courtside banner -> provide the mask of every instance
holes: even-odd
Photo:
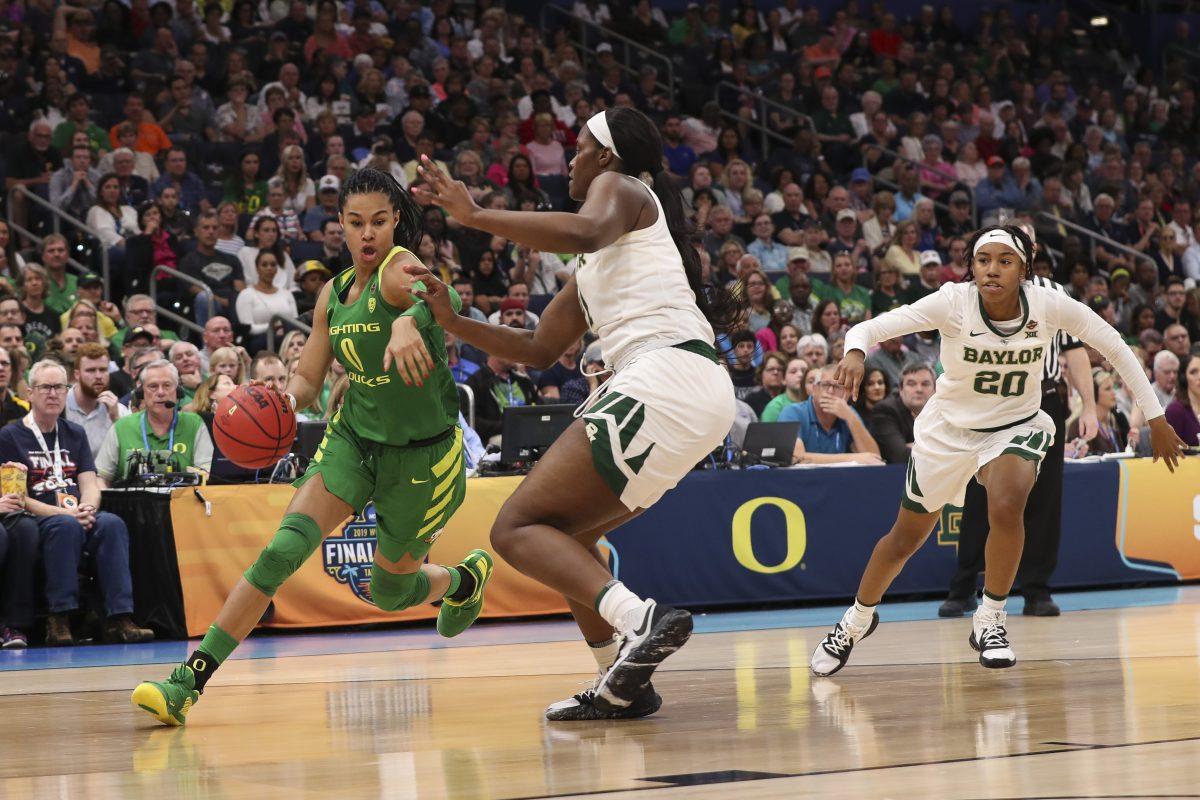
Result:
[[[177,490],[172,497],[171,510],[189,636],[202,635],[219,611],[224,600],[248,566],[271,539],[295,490],[286,485],[208,486],[202,493],[211,504],[211,517],[189,488]],[[371,603],[369,585],[376,539],[373,506],[366,513],[339,526],[276,594],[263,626],[281,628],[304,628],[436,618],[437,609],[429,604],[394,613],[382,612]],[[430,559],[454,565],[472,548],[492,550],[487,539],[498,510],[519,483],[519,477],[468,480],[466,500],[434,544]],[[495,554],[495,572],[488,589],[482,616],[505,617],[566,613],[563,597],[518,573]]]
[[[708,473],[693,473],[656,506],[608,536],[614,568],[634,592],[651,595],[664,602],[694,607],[852,598],[875,543],[890,529],[898,509],[905,467],[887,466]],[[1116,462],[1070,464],[1065,468],[1062,542],[1058,566],[1051,583],[1058,588],[1172,580],[1176,575],[1153,571],[1123,556],[1112,538],[1117,516],[1119,471]],[[1170,473],[1146,460],[1132,466],[1158,494],[1146,499],[1139,530],[1153,531],[1164,525],[1160,538],[1137,538],[1158,548],[1147,558],[1164,559],[1167,552],[1200,551],[1200,541],[1194,540],[1193,497],[1200,488],[1200,471]],[[961,509],[947,508],[929,540],[911,559],[893,585],[891,594],[944,594],[956,564]],[[1172,508],[1170,521],[1154,509]],[[1187,467],[1189,471],[1200,468],[1200,458]]]
[[[614,572],[634,591],[666,603],[695,608],[845,599],[852,597],[874,545],[896,519],[905,467],[893,466],[692,473],[655,506],[604,539]],[[1174,475],[1148,460],[1069,464],[1065,467],[1062,543],[1052,589],[1200,579],[1200,459],[1188,459]],[[207,487],[203,494],[213,505],[211,518],[189,488],[176,491],[171,507],[189,635],[202,635],[242,573],[271,538],[294,491],[288,486]],[[436,609],[428,605],[389,615],[370,604],[369,583],[375,540],[373,512],[340,526],[277,595],[265,626],[299,628],[434,618]],[[500,507],[518,485],[520,478],[486,478],[467,481],[467,498],[433,548],[432,559],[453,564],[475,546],[491,550],[487,536]],[[961,510],[947,507],[933,533],[893,584],[892,595],[945,593],[956,563]],[[498,558],[482,616],[501,617],[565,613],[560,596],[520,574]]]
[[[1160,577],[1193,580],[1200,578],[1200,458],[1193,457],[1184,460],[1173,476],[1168,476],[1162,464],[1154,464],[1148,459],[1120,462],[1120,503],[1117,513],[1115,532],[1116,547],[1126,564],[1147,574],[1157,573]]]

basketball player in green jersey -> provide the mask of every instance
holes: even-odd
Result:
[[[166,725],[181,726],[213,673],[260,620],[277,588],[311,555],[330,531],[374,500],[378,535],[370,584],[372,599],[381,610],[394,611],[442,599],[436,629],[447,638],[461,633],[478,617],[493,564],[488,553],[476,549],[455,567],[424,563],[431,546],[465,495],[462,431],[457,427],[458,395],[447,361],[443,332],[424,303],[409,294],[414,285],[402,267],[421,263],[400,242],[413,248],[421,233],[418,207],[389,174],[364,168],[345,181],[340,200],[341,219],[354,264],[323,287],[314,311],[313,328],[287,392],[292,407],[307,407],[316,398],[333,357],[343,365],[351,381],[343,405],[333,419],[273,539],[244,574],[194,653],[163,682],[143,682],[132,693],[132,703]]]

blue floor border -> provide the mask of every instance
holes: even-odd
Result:
[[[242,644],[232,659],[264,659],[447,648],[568,641],[578,638],[578,631],[569,620],[481,623],[451,641],[438,636],[431,626],[377,631],[254,636]],[[152,664],[173,664],[181,661],[195,648],[195,640],[126,645],[102,645],[0,651],[0,672]],[[845,605],[696,614],[695,631],[700,634],[789,628],[831,626],[839,617]],[[1064,613],[1092,610],[1200,603],[1200,586],[1170,586],[1162,587],[1058,593],[1054,596]],[[937,619],[938,600],[884,604],[880,615],[889,622]],[[1019,615],[1021,598],[1013,598],[1009,612]]]

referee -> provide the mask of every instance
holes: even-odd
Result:
[[[1038,477],[1030,493],[1024,514],[1025,542],[1015,584],[1025,599],[1023,614],[1034,616],[1057,616],[1060,612],[1049,591],[1049,579],[1056,566],[1061,534],[1061,518],[1065,425],[1069,412],[1059,359],[1060,352],[1066,356],[1069,381],[1083,399],[1084,408],[1080,421],[1080,437],[1086,441],[1095,436],[1098,428],[1089,358],[1081,341],[1061,330],[1053,341],[1045,359],[1041,407],[1055,423],[1055,441],[1043,460]],[[985,567],[985,547],[989,529],[987,492],[977,480],[971,480],[966,492],[958,542],[957,568],[950,585],[948,597],[939,608],[939,617],[957,617],[976,610],[977,576]],[[1033,277],[1032,283],[1066,293],[1061,285],[1043,277]],[[1032,238],[1032,228],[1021,226]]]

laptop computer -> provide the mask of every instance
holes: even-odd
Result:
[[[323,420],[303,421],[298,423],[296,439],[293,444],[292,452],[301,459],[303,464],[307,464],[314,456],[326,432],[327,422]]]
[[[502,421],[500,462],[506,464],[536,461],[540,456],[574,420],[575,405],[570,404],[515,406],[504,409]]]
[[[800,422],[774,422],[770,423],[756,422],[748,426],[743,443],[741,460],[741,464],[762,464],[779,467],[790,466],[800,426]]]

